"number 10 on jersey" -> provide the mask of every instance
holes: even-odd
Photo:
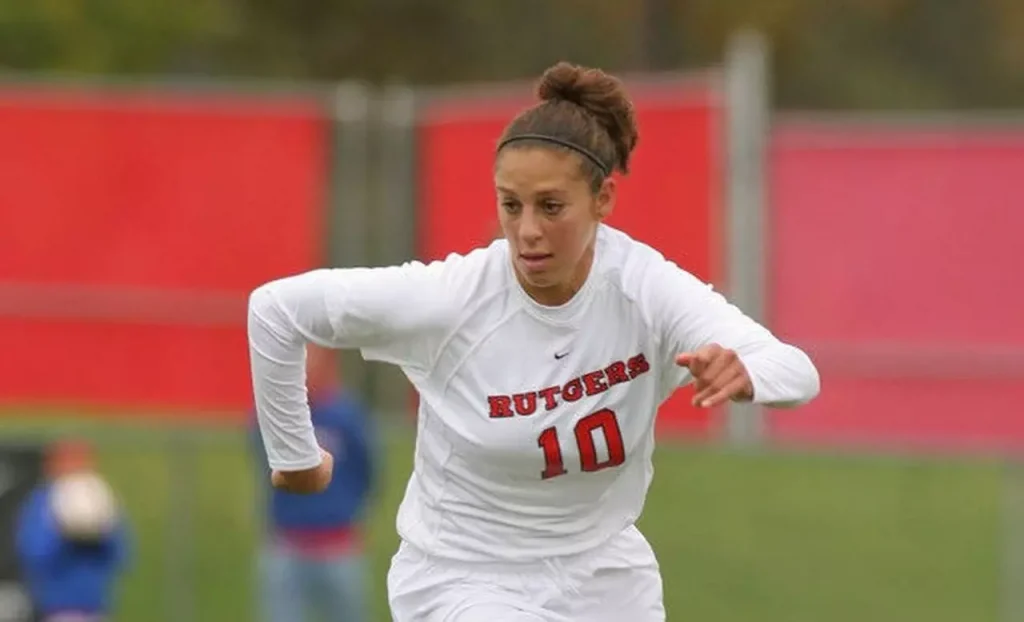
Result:
[[[625,449],[620,429],[615,412],[609,409],[601,409],[584,417],[577,422],[573,429],[580,456],[580,469],[584,472],[593,472],[623,464],[625,460]],[[542,431],[538,439],[538,445],[543,451],[545,467],[541,474],[542,479],[548,479],[568,473],[565,467],[557,427],[550,427]],[[608,458],[599,461],[594,435],[599,431],[604,437],[608,451]]]

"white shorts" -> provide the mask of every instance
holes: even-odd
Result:
[[[580,554],[530,563],[508,564],[486,564],[459,562],[434,558],[404,541],[393,558],[388,578],[389,603],[394,622],[661,622],[665,620],[661,578],[657,561],[649,543],[635,527],[629,527],[598,549]]]

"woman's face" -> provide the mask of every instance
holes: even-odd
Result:
[[[592,263],[595,237],[598,225],[610,214],[614,206],[615,182],[611,179],[605,180],[596,194],[582,172],[580,157],[574,153],[540,147],[521,147],[502,150],[498,157],[495,172],[499,219],[504,236],[508,242],[516,275],[529,295],[541,304],[556,306],[568,302],[585,281]]]

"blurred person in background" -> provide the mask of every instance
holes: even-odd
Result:
[[[334,467],[330,450],[318,445],[303,385],[305,343],[360,350],[364,358],[398,365],[420,393],[414,467],[397,519],[401,542],[388,574],[389,603],[395,622],[659,622],[665,619],[660,568],[650,544],[636,526],[653,475],[654,425],[659,405],[681,386],[694,384],[696,407],[712,408],[734,400],[785,408],[812,400],[820,390],[817,370],[805,352],[780,340],[708,286],[652,248],[605,224],[615,205],[619,172],[626,173],[639,136],[633,107],[621,81],[599,70],[561,63],[546,70],[537,87],[538,102],[512,119],[497,144],[494,167],[496,206],[504,237],[485,247],[426,265],[419,262],[379,268],[323,269],[279,279],[257,288],[250,297],[248,327],[256,405],[275,486],[314,494],[347,470]]]
[[[310,345],[306,355],[306,384],[316,437],[321,446],[336,456],[338,472],[326,490],[314,495],[297,495],[268,486],[266,459],[258,426],[254,426],[257,459],[263,468],[260,484],[264,489],[266,523],[265,540],[260,572],[262,603],[266,622],[362,622],[367,619],[365,569],[361,523],[369,502],[374,476],[374,438],[370,414],[360,400],[341,385],[336,351]]]
[[[37,619],[43,622],[102,622],[111,618],[116,584],[126,569],[129,551],[126,520],[109,485],[97,472],[93,450],[86,442],[62,441],[48,448],[46,467],[47,481],[33,492],[22,507],[17,525],[16,544],[21,569]]]

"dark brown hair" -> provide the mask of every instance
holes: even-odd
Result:
[[[544,72],[536,87],[538,103],[517,115],[506,128],[499,142],[499,150],[520,147],[542,147],[578,153],[583,172],[596,192],[607,176],[616,170],[628,174],[630,156],[638,141],[638,130],[633,106],[621,81],[599,69],[582,67],[561,61]]]

